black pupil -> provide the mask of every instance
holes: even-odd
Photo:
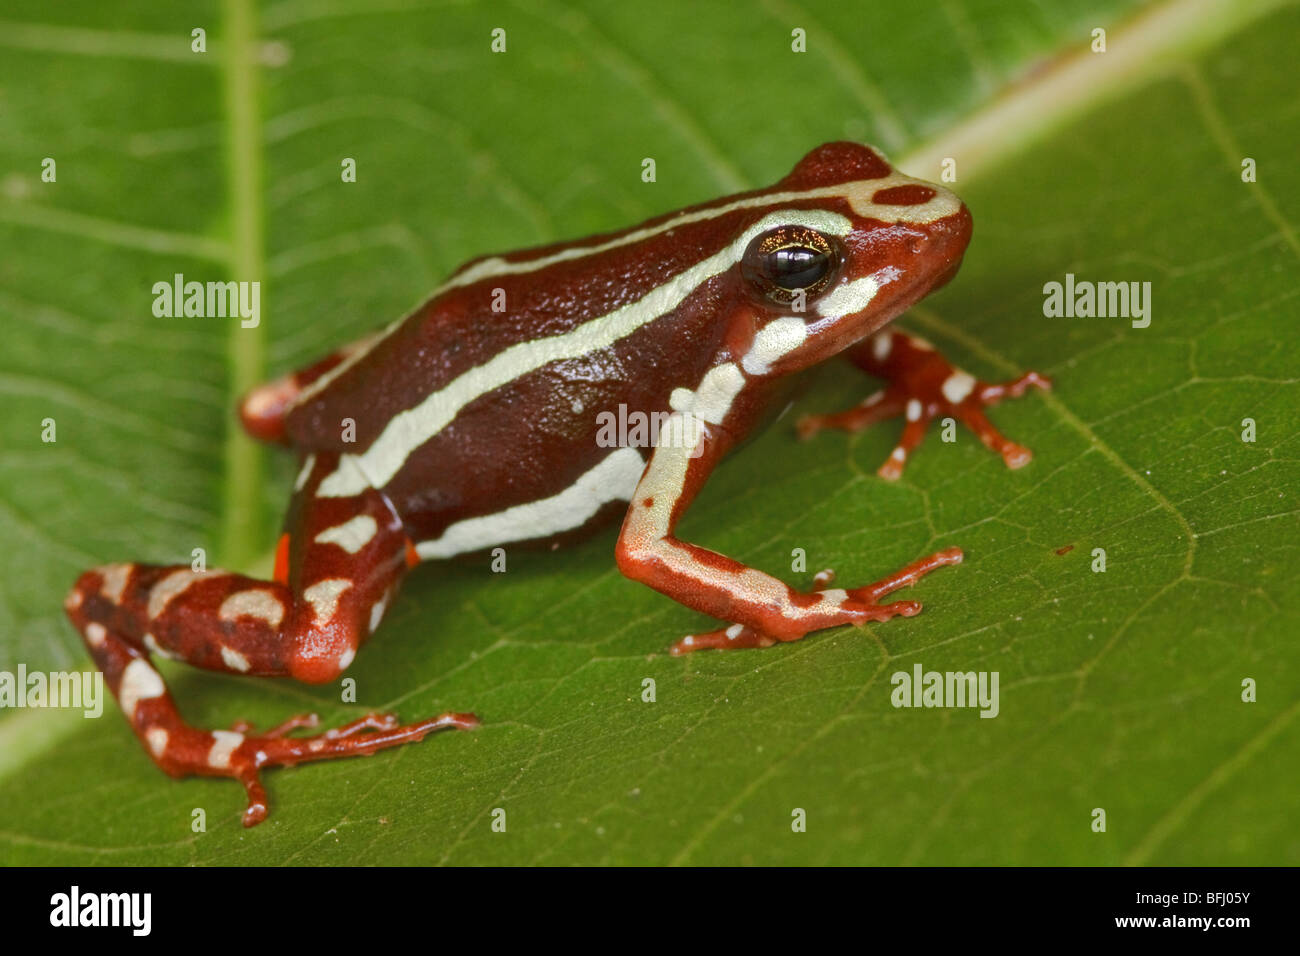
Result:
[[[767,254],[765,263],[769,278],[776,284],[785,289],[796,289],[807,288],[815,284],[825,275],[829,265],[829,257],[824,253],[816,249],[795,246],[775,250]]]

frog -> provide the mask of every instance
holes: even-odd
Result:
[[[319,717],[304,712],[261,732],[242,720],[228,729],[197,728],[184,720],[152,659],[158,656],[229,675],[290,678],[314,685],[337,681],[378,628],[407,574],[420,563],[481,554],[507,545],[556,547],[622,519],[613,554],[622,574],[726,625],[684,637],[669,647],[671,654],[772,647],[822,630],[916,615],[921,603],[889,596],[964,558],[960,547],[940,549],[869,585],[836,589],[829,569],[803,591],[742,562],[677,537],[675,528],[723,457],[767,420],[791,377],[839,355],[889,384],[847,411],[801,417],[796,430],[804,440],[827,428],[855,432],[893,417],[905,418],[902,435],[878,474],[895,481],[936,417],[960,420],[1013,469],[1027,465],[1032,453],[994,429],[983,409],[1051,381],[1034,371],[1002,384],[983,381],[952,364],[929,342],[892,326],[892,320],[955,277],[972,235],[972,217],[964,202],[944,186],[904,175],[871,145],[832,141],[810,151],[776,184],[691,206],[618,231],[468,261],[408,315],[242,397],[237,416],[250,436],[297,453],[296,473],[269,580],[186,564],[112,563],[82,573],[66,598],[64,608],[148,757],[166,774],[232,777],[246,790],[245,827],[265,821],[270,803],[260,773],[267,768],[368,754],[421,740],[432,732],[479,726],[475,713],[450,712],[404,724],[391,713],[373,713],[319,733]],[[658,415],[655,441],[609,441],[602,430],[614,411]]]

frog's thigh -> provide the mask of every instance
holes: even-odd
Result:
[[[376,630],[405,572],[418,561],[399,517],[384,495],[369,485],[352,456],[330,452],[306,456],[296,480],[295,493],[277,550],[275,578],[293,595],[292,616],[289,633],[291,675],[311,682],[329,681],[350,664],[357,648]]]
[[[277,555],[274,580],[265,581],[217,570],[196,572],[188,566],[112,565],[86,572],[69,598],[69,612],[84,635],[108,634],[143,653],[156,653],[213,670],[263,676],[291,676],[313,683],[332,680],[351,663],[357,648],[377,626],[407,566],[408,538],[386,498],[361,480],[350,457],[331,453],[306,456],[301,469]],[[91,640],[92,653],[105,642]]]

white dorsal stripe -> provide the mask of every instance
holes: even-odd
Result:
[[[624,246],[648,240],[672,230],[746,209],[827,198],[840,198],[848,201],[855,214],[888,222],[927,223],[954,213],[961,207],[955,194],[933,184],[893,170],[888,176],[798,191],[768,192],[712,207],[682,213],[654,226],[633,230],[602,243],[588,246],[574,245],[549,255],[512,263],[498,256],[485,259],[447,280],[430,295],[430,300],[452,289],[503,276],[539,271],[557,263],[594,256]],[[295,407],[314,397],[368,354],[373,348],[403,325],[409,316],[404,316],[388,326],[332,369],[304,388],[289,406]],[[877,191],[903,185],[923,185],[935,190],[936,196],[925,203],[912,206],[877,204],[871,200]]]
[[[562,492],[549,498],[518,505],[497,513],[469,519],[450,525],[440,538],[417,543],[416,550],[421,558],[443,558],[513,541],[525,541],[544,537],[580,527],[593,517],[603,505],[611,501],[629,499],[645,468],[645,461],[633,447],[623,447],[612,452]]]
[[[823,210],[785,210],[765,216],[719,252],[689,268],[636,301],[592,319],[566,333],[537,340],[521,342],[502,350],[482,365],[470,369],[414,406],[392,417],[376,440],[361,455],[351,456],[356,469],[345,469],[343,464],[321,483],[320,494],[329,497],[355,495],[364,490],[363,477],[376,489],[388,483],[414,450],[442,430],[466,405],[482,395],[553,362],[583,356],[608,347],[661,316],[676,309],[702,283],[736,265],[752,238],[776,226],[795,224],[842,237],[852,229],[849,218]]]

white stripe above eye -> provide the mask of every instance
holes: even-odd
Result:
[[[368,485],[378,488],[388,483],[413,451],[444,428],[472,400],[553,362],[587,355],[609,346],[676,308],[703,283],[737,264],[753,237],[779,225],[801,225],[826,234],[844,236],[852,229],[850,219],[831,211],[787,209],[763,217],[722,250],[687,269],[638,300],[590,320],[563,334],[519,343],[506,348],[481,365],[467,371],[413,407],[393,416],[377,439],[353,461],[360,473],[348,481],[343,466],[321,484],[320,495],[343,496],[360,493]]]
[[[514,506],[498,513],[464,520],[450,525],[439,538],[420,542],[415,547],[420,558],[443,558],[513,541],[525,541],[544,537],[580,527],[596,514],[600,507],[611,501],[629,499],[645,469],[645,462],[634,448],[622,447],[608,455],[566,489],[555,496]]]

